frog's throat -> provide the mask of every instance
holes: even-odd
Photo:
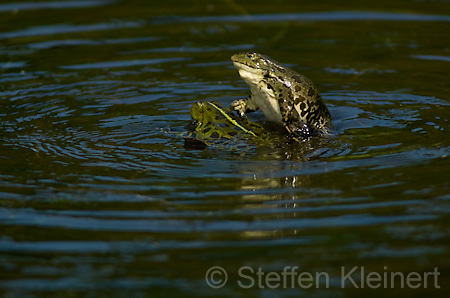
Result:
[[[228,121],[229,121],[234,125],[238,127],[244,131],[245,132],[254,136],[255,137],[257,137],[257,135],[253,133],[254,132],[248,130],[243,127],[233,119],[221,109],[214,104],[215,103],[208,102],[208,104],[209,104],[217,110],[223,115],[225,116]]]

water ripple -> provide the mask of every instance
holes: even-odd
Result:
[[[91,46],[95,46],[121,44],[126,44],[141,43],[155,41],[162,39],[161,37],[136,37],[134,38],[128,38],[106,39],[100,39],[96,40],[88,39],[71,39],[53,40],[38,42],[27,44],[27,48],[39,50],[48,49],[56,47],[65,46],[82,46],[86,45]]]
[[[65,69],[97,69],[110,68],[129,67],[142,65],[146,65],[159,64],[173,62],[189,61],[189,58],[160,58],[158,59],[139,59],[131,60],[113,61],[99,62],[83,64],[64,66],[60,66],[60,68]]]
[[[365,21],[369,20],[376,21],[397,21],[408,22],[412,21],[419,22],[450,22],[450,16],[441,15],[406,13],[386,12],[364,11],[333,11],[331,12],[317,12],[295,13],[265,14],[239,15],[215,16],[183,17],[184,16],[170,17],[159,17],[154,19],[154,24],[181,23],[206,23],[229,22],[261,22],[265,23],[270,22],[279,22],[294,21],[298,22],[331,21]]]
[[[0,62],[0,70],[3,69],[17,68],[21,68],[26,67],[28,63],[24,61],[16,61],[14,62]]]
[[[0,208],[0,221],[5,225],[37,226],[51,228],[51,227],[58,228],[105,231],[149,232],[154,233],[193,233],[198,231],[209,232],[237,232],[281,230],[298,229],[312,229],[334,227],[367,226],[394,223],[428,221],[436,220],[437,216],[430,214],[384,216],[378,216],[366,214],[357,214],[343,215],[331,217],[306,218],[267,219],[259,221],[254,221],[224,220],[217,219],[213,221],[170,219],[171,220],[130,219],[126,220],[86,218],[44,214],[25,209],[21,210],[17,209],[13,210]]]
[[[55,1],[39,2],[22,2],[16,3],[0,4],[0,12],[14,12],[26,10],[54,9],[82,8],[92,7],[97,6],[102,6],[116,2],[112,0],[90,0],[88,1],[63,1],[59,2]]]
[[[39,26],[35,26],[25,29],[18,30],[9,32],[4,32],[0,33],[0,39],[6,39],[23,37],[48,35],[63,34],[80,32],[99,31],[114,30],[128,28],[135,28],[140,27],[144,25],[144,23],[140,21],[116,21],[114,22],[107,23],[87,24],[83,25],[63,24],[58,24]]]
[[[446,56],[432,55],[413,55],[411,56],[418,59],[429,60],[434,60],[441,61],[450,62],[450,56]]]
[[[368,272],[387,265],[400,272],[423,272],[438,265],[444,275],[447,255],[449,207],[450,103],[448,99],[448,57],[446,33],[450,18],[443,1],[428,1],[425,6],[417,1],[384,5],[374,2],[372,6],[386,11],[357,11],[357,4],[340,3],[342,11],[327,11],[337,6],[333,1],[310,2],[303,13],[296,13],[297,4],[273,5],[273,1],[259,1],[256,10],[269,14],[241,15],[219,15],[238,11],[227,0],[207,4],[177,1],[175,6],[162,1],[72,1],[28,0],[0,4],[3,29],[0,33],[0,258],[0,292],[9,297],[82,295],[118,296],[211,296],[211,290],[205,286],[203,269],[216,265],[232,271],[243,265],[275,269],[287,265],[308,268],[309,272],[337,271],[343,263],[366,267]],[[299,143],[288,143],[286,135],[256,147],[231,149],[211,146],[202,151],[183,147],[193,102],[217,100],[225,105],[248,94],[248,86],[241,81],[230,60],[231,53],[242,51],[261,51],[311,77],[317,83],[333,117],[334,130],[332,135]],[[244,291],[229,283],[218,296],[273,296],[274,290],[254,288]],[[349,296],[353,289],[313,291],[316,296]],[[275,291],[278,296],[298,296],[300,290]],[[259,110],[248,117],[264,124],[264,115]],[[416,294],[395,288],[392,296]],[[418,14],[398,12],[400,6]]]

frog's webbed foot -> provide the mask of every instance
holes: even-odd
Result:
[[[252,112],[257,110],[258,108],[254,103],[250,96],[248,97],[235,100],[231,103],[231,108],[239,113],[239,114],[242,118],[247,112]]]

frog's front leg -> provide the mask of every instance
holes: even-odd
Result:
[[[239,113],[242,118],[244,116],[246,112],[251,112],[255,111],[259,108],[258,107],[254,102],[250,94],[250,96],[241,99],[235,100],[231,103],[231,107]]]

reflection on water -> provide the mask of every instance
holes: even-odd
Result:
[[[0,4],[0,12],[9,12],[16,13],[20,11],[29,10],[54,9],[60,9],[77,8],[98,6],[102,6],[114,2],[109,0],[93,0],[85,1],[87,0],[81,1],[64,1],[58,2],[54,1],[42,2],[19,2],[14,3]]]
[[[4,27],[0,28],[0,293],[10,297],[30,297],[54,295],[129,296],[130,291],[137,296],[274,296],[305,296],[338,297],[387,293],[382,289],[368,293],[366,289],[340,288],[338,278],[340,267],[364,266],[367,272],[383,272],[384,265],[398,272],[429,272],[439,267],[440,294],[448,291],[445,286],[448,276],[449,154],[448,41],[442,38],[449,30],[449,13],[437,2],[402,3],[410,8],[407,14],[397,6],[367,9],[355,4],[335,9],[331,1],[300,7],[295,2],[274,8],[271,2],[258,1],[258,6],[234,6],[229,0],[208,5],[178,1],[150,5],[144,1],[55,1],[1,3],[0,13]],[[189,151],[182,145],[192,103],[203,100],[215,100],[225,105],[249,92],[228,59],[235,51],[260,50],[306,75],[316,82],[332,114],[335,130],[332,136],[302,143],[274,142],[242,149],[213,148]],[[333,280],[329,289],[241,289],[236,282],[238,269],[243,266],[281,272],[284,266],[299,266],[301,272],[329,272]],[[212,266],[221,266],[229,272],[229,284],[214,292],[204,281],[205,272]],[[404,289],[389,289],[392,297],[433,295],[434,288]],[[263,121],[262,113],[253,113],[252,120]]]
[[[362,11],[328,11],[326,12],[290,13],[262,14],[244,15],[212,16],[186,17],[160,18],[165,21],[160,23],[187,22],[200,23],[211,22],[269,22],[292,21],[303,22],[316,21],[365,21],[369,20],[374,21],[413,21],[418,22],[427,21],[450,22],[450,16],[440,15],[432,15],[422,14],[382,12]],[[161,22],[155,22],[158,24]]]

